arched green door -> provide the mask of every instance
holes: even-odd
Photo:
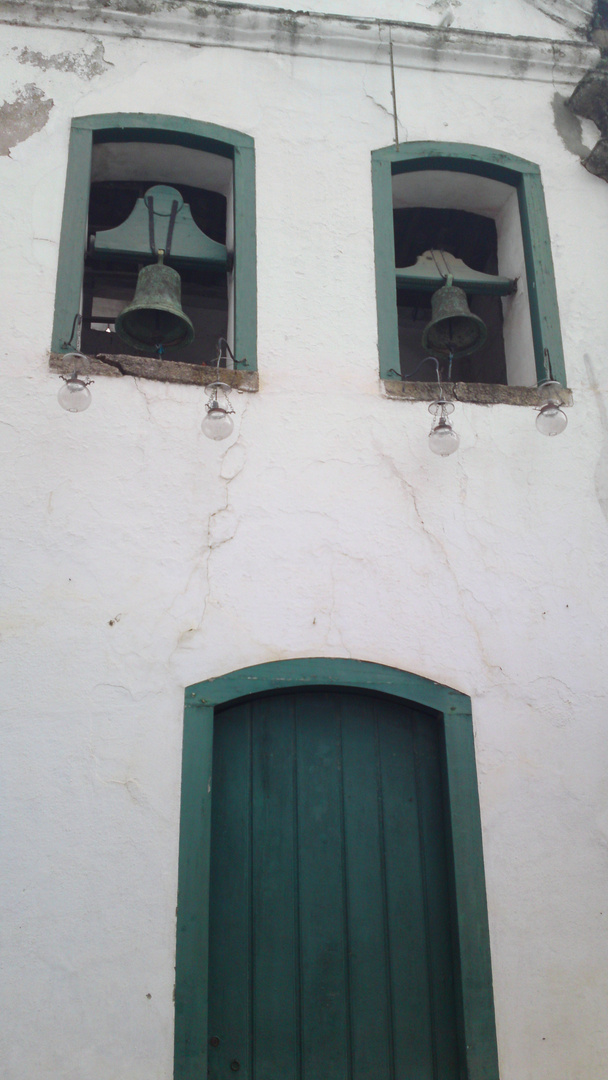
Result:
[[[431,716],[392,699],[357,691],[313,689],[273,693],[216,710],[214,723],[211,852],[208,1054],[210,1080],[371,1080],[457,1080],[459,1075],[444,801],[441,764],[441,725]]]

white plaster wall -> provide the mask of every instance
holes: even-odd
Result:
[[[598,1080],[606,1073],[608,784],[605,760],[608,484],[605,257],[608,236],[608,189],[567,152],[552,124],[551,83],[397,70],[402,139],[445,139],[491,145],[540,162],[547,199],[569,381],[576,400],[565,435],[551,441],[536,434],[532,410],[458,405],[454,418],[462,449],[446,461],[428,453],[426,405],[384,400],[378,385],[369,152],[393,138],[387,67],[27,29],[5,30],[0,97],[12,102],[19,85],[36,84],[54,104],[45,127],[0,158],[2,323],[0,417],[4,600],[2,622],[3,901],[2,1056],[6,1080],[170,1080],[172,1066],[174,942],[183,689],[187,684],[250,664],[298,656],[349,656],[402,668],[455,687],[473,698],[502,1080]],[[237,429],[228,443],[212,444],[199,432],[205,396],[195,387],[98,377],[90,411],[71,416],[57,406],[59,379],[47,370],[69,127],[73,114],[137,110],[185,115],[243,130],[256,138],[260,394],[236,397]],[[22,60],[24,47],[44,58],[80,55],[80,73]],[[81,53],[102,57],[101,72],[87,79]]]

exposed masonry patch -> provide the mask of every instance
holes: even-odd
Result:
[[[599,129],[601,137],[589,155],[583,160],[583,164],[588,171],[608,182],[608,60],[604,57],[597,66],[586,74],[575,89],[568,103],[570,109],[578,115],[593,121]]]
[[[608,48],[608,0],[596,0],[590,28],[590,37],[601,49],[604,54]]]
[[[104,57],[104,48],[102,43],[98,41],[92,53],[87,54],[84,50],[76,53],[64,52],[48,56],[24,46],[17,58],[19,63],[35,66],[42,70],[55,69],[59,71],[75,73],[78,77],[89,80],[102,74],[111,65]]]
[[[566,149],[573,154],[581,159],[586,159],[591,152],[591,147],[586,145],[583,140],[582,122],[567,106],[567,98],[558,92],[553,95],[552,105],[555,128]]]
[[[54,105],[54,101],[45,97],[44,91],[34,84],[27,84],[16,96],[13,102],[4,101],[0,109],[0,156],[10,156],[10,149],[39,131],[46,125],[50,112]]]
[[[441,13],[446,13],[452,8],[462,6],[462,0],[434,0],[430,5],[429,10]]]

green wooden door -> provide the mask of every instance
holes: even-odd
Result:
[[[455,1080],[459,1076],[449,913],[448,882],[440,762],[440,731],[436,720],[390,699],[352,692],[315,690],[267,695],[217,712],[214,732],[210,910],[209,1073],[215,1080],[328,1080]]]

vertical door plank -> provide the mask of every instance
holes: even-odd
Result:
[[[393,1008],[394,1055],[396,1080],[431,1080],[435,1077],[430,1007],[430,993],[426,934],[423,877],[421,859],[412,725],[403,707],[380,701],[377,706],[379,755],[382,784],[382,813],[386,862],[386,894]]]
[[[230,1062],[239,1061],[239,1080],[251,1080],[250,1001],[250,816],[250,704],[242,704],[218,715],[215,723],[213,762],[213,789],[210,908],[210,978],[208,1035],[210,1040],[208,1059],[210,1080],[222,1080],[231,1075]],[[219,1046],[213,1046],[214,1039],[219,1039]]]
[[[438,794],[441,790],[441,782],[438,730],[424,715],[415,717],[415,756],[420,828],[423,855],[426,916],[428,943],[428,959],[432,992],[431,1005],[437,1076],[457,1076],[456,1015],[453,969],[450,944],[449,898],[446,869],[445,830],[442,804]]]
[[[334,694],[317,692],[296,698],[297,732],[297,763],[301,962],[301,1014],[302,1080],[350,1080],[350,1051],[347,964],[341,798],[339,779],[340,757],[340,734]]]
[[[253,703],[252,782],[252,835],[253,839],[252,882],[253,973],[252,984],[253,1034],[256,1077],[266,1080],[295,1080],[299,1066],[299,977],[297,969],[296,872],[294,785],[295,750],[294,697],[264,698]]]
[[[383,890],[383,840],[379,810],[379,779],[372,697],[341,695],[345,853],[348,913],[349,957],[353,1073],[354,1080],[392,1077],[392,1026],[385,898]]]

